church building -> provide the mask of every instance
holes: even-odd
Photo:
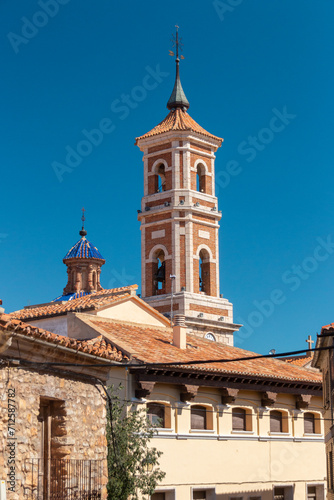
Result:
[[[71,421],[71,414],[78,423],[79,413],[74,401],[82,401],[79,391],[90,394],[91,382],[87,382],[90,357],[95,374],[101,369],[101,357],[109,361],[101,377],[106,386],[122,382],[125,398],[132,407],[146,409],[151,422],[157,424],[152,444],[161,451],[160,467],[167,474],[149,500],[324,500],[326,496],[326,470],[322,390],[322,379],[319,370],[308,367],[311,358],[282,360],[260,356],[233,346],[233,335],[241,326],[233,322],[233,305],[220,293],[218,232],[221,215],[215,193],[215,155],[223,140],[206,131],[188,115],[189,103],[181,86],[178,32],[176,38],[176,76],[173,90],[167,104],[168,114],[162,122],[135,140],[143,154],[144,170],[144,194],[138,216],[141,231],[142,281],[141,298],[136,293],[137,285],[104,290],[101,269],[106,262],[99,250],[89,241],[83,224],[78,242],[66,253],[63,261],[67,268],[67,281],[62,292],[53,301],[28,306],[9,315],[0,314],[0,381],[5,388],[8,367],[18,403],[22,409],[18,445],[24,452],[24,459],[42,463],[39,484],[18,459],[21,491],[46,493],[51,472],[45,468],[45,460],[53,460],[52,445],[46,449],[39,436],[43,435],[43,420],[38,415],[38,408],[60,408],[62,412],[62,456],[68,460],[94,460],[94,432],[99,432],[98,459],[104,462],[96,476],[104,479],[89,498],[106,499],[105,478],[107,451],[101,397],[96,393],[98,427],[91,427],[94,399],[82,403],[86,413],[80,428]],[[45,375],[44,371],[27,364],[24,386],[19,384],[25,354],[31,360],[59,360],[62,346],[67,359],[82,363],[82,380],[74,384],[81,366]],[[58,436],[52,434],[57,413],[48,410],[48,440],[57,443]],[[34,429],[33,447],[24,435],[24,425]],[[74,498],[88,498],[77,487]],[[76,482],[65,475],[63,483],[72,485]],[[84,450],[80,431],[88,444]],[[21,492],[13,500],[27,498]],[[52,378],[52,387],[44,382]],[[0,429],[0,435],[5,436],[7,431]],[[33,396],[30,391],[33,376]],[[1,345],[2,333],[6,341]]]

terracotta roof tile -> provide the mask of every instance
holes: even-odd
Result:
[[[139,140],[151,137],[166,132],[177,130],[193,131],[201,134],[215,139],[221,143],[224,140],[208,132],[192,119],[188,113],[178,108],[178,109],[172,111],[155,127],[152,130],[141,136],[136,138],[136,145]]]
[[[187,349],[182,350],[172,345],[172,329],[162,329],[145,327],[118,321],[104,321],[93,318],[88,320],[90,325],[96,325],[99,329],[99,333],[104,332],[107,338],[121,349],[131,353],[133,357],[143,362],[156,363],[214,359],[231,359],[256,355],[255,353],[238,348],[214,342],[190,335],[187,336]],[[227,364],[217,362],[209,364],[182,366],[182,369],[229,373],[243,374],[253,376],[260,376],[264,378],[273,378],[321,383],[322,378],[320,373],[290,364],[277,359],[262,358],[262,359],[231,362]]]
[[[98,292],[87,295],[68,301],[50,302],[50,303],[27,308],[10,313],[10,317],[25,320],[34,319],[51,316],[62,315],[66,314],[68,312],[82,311],[96,309],[108,305],[108,304],[127,297],[131,295],[132,291],[138,289],[137,285],[130,285],[132,286],[110,289],[104,289]]]
[[[334,323],[333,323],[326,325],[322,327],[322,331],[325,330],[327,330],[334,329]]]
[[[301,356],[295,356],[288,358],[280,358],[287,363],[293,364],[294,365],[303,367],[304,366],[310,362],[312,361],[313,355],[312,353],[312,356],[303,355]]]
[[[25,336],[39,339],[56,345],[60,345],[69,348],[76,352],[83,352],[106,359],[120,362],[121,361],[126,361],[128,358],[121,353],[116,347],[105,341],[101,335],[91,340],[79,340],[52,333],[48,331],[28,324],[16,319],[14,319],[9,315],[3,313],[0,317],[0,330],[9,334],[14,333],[18,333]]]

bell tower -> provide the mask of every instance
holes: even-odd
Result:
[[[180,61],[179,53],[180,43],[177,29],[175,38],[176,54],[176,76],[173,90],[167,104],[169,112],[165,119],[150,131],[136,139],[136,144],[143,153],[144,171],[144,193],[138,218],[141,223],[142,279],[142,296],[145,301],[165,315],[184,314],[188,333],[233,345],[233,333],[241,326],[233,324],[233,305],[219,293],[219,258],[218,233],[221,216],[215,194],[215,153],[222,143],[222,139],[208,132],[193,120],[188,113],[189,103],[182,88],[179,69]]]

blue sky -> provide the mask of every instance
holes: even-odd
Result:
[[[1,68],[0,91],[1,120],[0,125],[1,195],[0,250],[1,276],[0,297],[7,312],[32,304],[46,302],[60,295],[66,283],[66,269],[61,259],[79,237],[81,207],[85,206],[88,237],[99,249],[107,261],[102,270],[101,282],[105,288],[140,282],[140,234],[137,216],[143,189],[142,153],[134,145],[134,139],[152,128],[167,115],[166,104],[174,83],[174,61],[168,55],[175,24],[179,25],[184,44],[181,78],[190,106],[189,113],[202,127],[225,139],[222,148],[217,152],[216,167],[219,208],[223,213],[220,234],[221,291],[234,305],[235,321],[246,324],[236,337],[236,346],[264,353],[273,348],[280,351],[304,348],[307,335],[319,332],[322,325],[334,321],[332,291],[334,262],[333,197],[333,95],[334,73],[332,61],[334,35],[332,27],[334,4],[330,0],[258,1],[235,0],[215,1],[124,2],[75,0],[4,0],[0,5]],[[104,132],[85,155],[75,159],[69,168],[65,161],[68,152],[74,150],[90,131],[103,126]],[[138,90],[153,72],[157,84],[143,92]],[[135,96],[121,113],[119,105],[126,95]],[[54,162],[67,166],[67,171],[55,175]]]

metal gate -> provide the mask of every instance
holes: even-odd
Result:
[[[23,484],[24,492],[24,498],[27,500],[101,500],[102,483],[101,483],[103,464],[103,460],[77,460],[49,459],[47,460],[35,458],[37,459],[26,459],[24,465],[24,472],[26,479]]]

